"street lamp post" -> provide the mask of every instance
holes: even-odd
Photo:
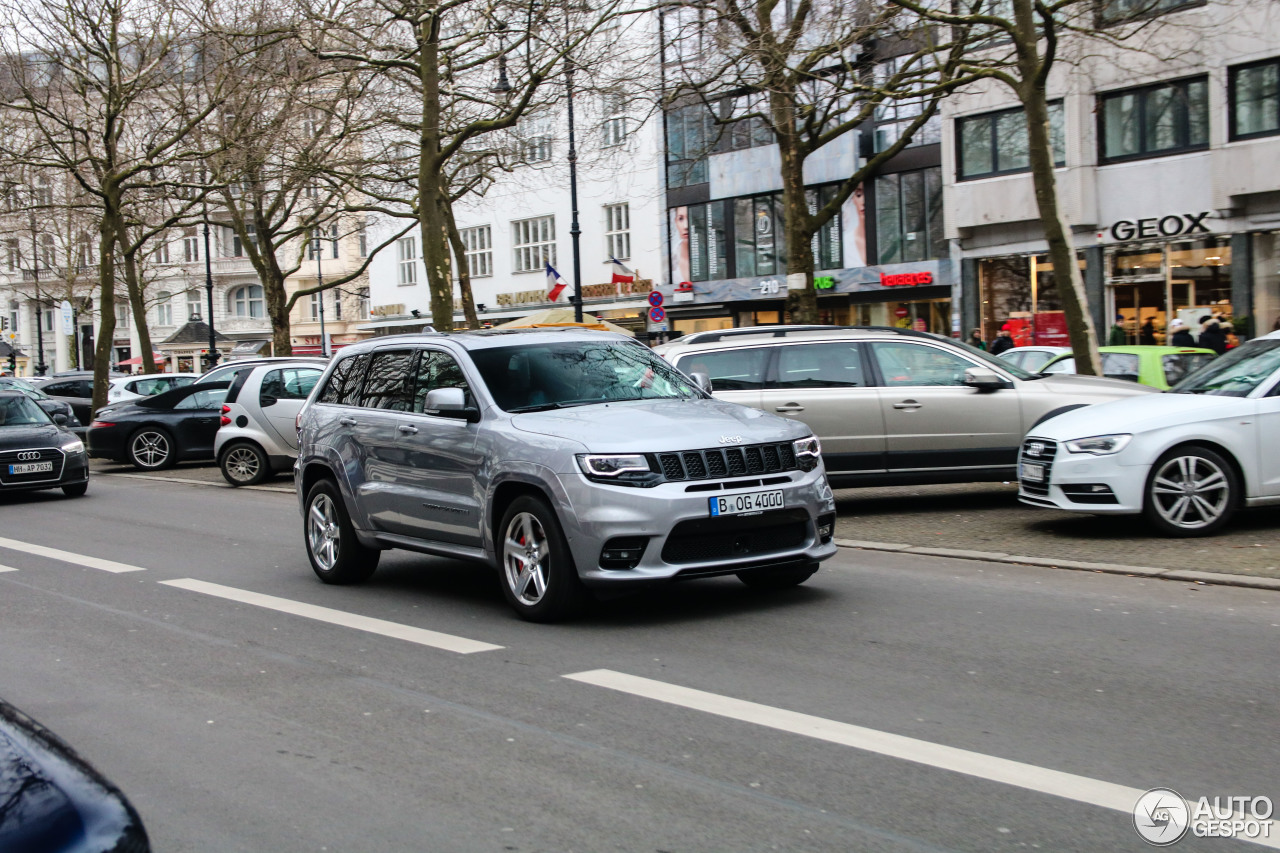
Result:
[[[571,219],[570,233],[572,246],[574,286],[574,293],[571,299],[574,309],[574,322],[583,323],[583,310],[581,285],[580,234],[577,187],[577,153],[576,155],[573,97],[573,62],[566,52],[565,65],[568,123],[568,159],[570,175]]]
[[[48,370],[44,358],[44,343],[43,339],[44,311],[43,299],[40,288],[40,271],[39,244],[33,222],[33,275],[35,283],[36,303],[37,360],[35,366],[36,376],[44,376]]]
[[[214,323],[213,283],[211,267],[210,232],[207,204],[204,208],[204,217],[203,228],[205,255],[205,285],[207,300],[207,323],[209,330],[208,359],[208,369],[214,367],[219,360]]]

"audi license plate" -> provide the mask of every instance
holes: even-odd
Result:
[[[712,497],[708,499],[711,517],[752,514],[768,510],[784,508],[783,490],[767,490]]]
[[[1032,482],[1043,482],[1045,478],[1045,466],[1039,463],[1023,462],[1021,465],[1020,480]]]
[[[44,462],[39,462],[20,464],[13,464],[9,465],[9,475],[16,475],[45,472],[53,472],[53,461],[46,461]]]

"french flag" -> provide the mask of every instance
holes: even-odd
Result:
[[[547,297],[548,301],[555,302],[566,288],[567,284],[559,280],[561,275],[548,263],[546,265],[547,284],[548,290]]]
[[[616,284],[623,283],[632,283],[635,279],[635,273],[615,258],[611,257],[612,267],[612,283]]]

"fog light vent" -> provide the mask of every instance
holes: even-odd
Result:
[[[648,541],[646,537],[617,537],[606,542],[601,553],[599,563],[600,567],[606,569],[631,569],[636,567],[642,558]]]
[[[831,513],[819,516],[817,523],[817,529],[820,542],[825,544],[833,538],[834,529],[835,513]]]

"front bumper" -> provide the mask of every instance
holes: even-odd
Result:
[[[85,483],[89,478],[88,456],[84,451],[73,453],[62,453],[62,459],[55,464],[55,470],[47,476],[35,475],[7,475],[7,469],[0,473],[0,491],[8,492],[17,491],[28,491],[57,488]],[[43,448],[40,452],[50,454],[61,452],[54,448]],[[0,462],[6,465],[7,459]]]
[[[1028,436],[1019,455],[1019,501],[1026,505],[1094,514],[1136,514],[1142,512],[1144,491],[1149,465],[1124,465],[1125,452],[1104,456],[1085,453],[1070,453],[1055,441]],[[1047,477],[1040,481],[1023,476],[1027,463],[1046,466]],[[1028,446],[1037,443],[1043,446],[1039,454],[1028,455]]]
[[[742,570],[819,562],[834,555],[834,500],[822,467],[808,472],[796,471],[760,478],[739,478],[713,483],[668,482],[648,489],[594,483],[580,475],[561,476],[570,508],[560,516],[579,575],[587,585],[598,587],[628,585],[735,573]],[[710,497],[781,489],[784,506],[755,514],[712,518],[709,503]],[[819,535],[819,520],[828,527],[826,535]]]

